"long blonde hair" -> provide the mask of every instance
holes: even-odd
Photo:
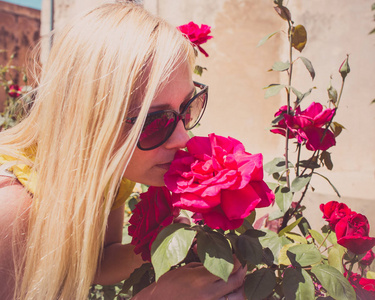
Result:
[[[35,162],[29,161],[38,178],[36,189],[30,209],[26,247],[21,256],[16,256],[17,269],[16,273],[17,283],[15,299],[85,299],[93,280],[101,253],[108,216],[121,179],[134,150],[148,110],[155,95],[180,61],[188,60],[192,64],[194,55],[191,45],[174,27],[148,13],[140,5],[129,3],[113,3],[103,5],[87,14],[68,26],[56,37],[47,63],[43,69],[41,81],[34,106],[30,114],[17,126],[0,134],[0,152],[18,157],[19,153],[30,147],[37,147]],[[124,121],[130,109],[138,108],[138,121],[125,131]],[[142,85],[142,100],[137,96]]]

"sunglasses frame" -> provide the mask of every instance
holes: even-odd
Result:
[[[167,112],[171,113],[175,116],[174,121],[173,130],[160,142],[154,146],[145,148],[140,145],[140,141],[138,141],[137,146],[140,150],[146,151],[155,149],[165,143],[173,133],[175,130],[179,121],[182,119],[185,130],[190,130],[194,128],[198,124],[202,117],[205,111],[207,105],[208,97],[208,86],[197,82],[193,81],[195,87],[202,89],[198,93],[193,96],[186,104],[183,109],[181,113],[179,113],[174,110],[161,110],[157,111],[147,114],[146,119],[151,116],[158,114]],[[206,94],[205,102],[199,117],[193,126],[186,128],[185,122],[184,118],[188,108],[194,100],[204,94]],[[138,117],[132,117],[130,118],[126,118],[126,123],[134,125]],[[142,133],[144,129],[143,127]]]

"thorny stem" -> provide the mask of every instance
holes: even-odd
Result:
[[[292,62],[292,27],[291,22],[289,19],[288,22],[289,30],[288,28],[289,46],[289,57],[290,65],[288,74],[289,78],[288,80],[287,97],[287,114],[290,114],[290,90],[292,78],[293,65]],[[286,132],[285,153],[285,167],[288,169],[288,146],[289,134],[289,130],[288,126]],[[290,188],[290,185],[289,170],[288,170],[286,176],[286,183],[288,188]]]

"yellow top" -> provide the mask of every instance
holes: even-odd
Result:
[[[33,195],[36,187],[37,177],[35,173],[30,166],[23,163],[13,164],[6,169],[14,174],[22,185],[26,188],[25,189]],[[132,192],[136,182],[131,181],[127,179],[123,178],[121,181],[118,193],[112,206],[112,210],[116,209],[123,205]],[[0,155],[0,166],[8,163],[13,162],[18,159],[11,156],[5,155]],[[26,149],[23,156],[24,156],[34,162],[35,157],[36,147]]]

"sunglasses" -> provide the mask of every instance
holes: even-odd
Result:
[[[160,146],[168,140],[168,139],[173,133],[179,121],[182,120],[185,130],[191,130],[198,124],[206,108],[208,96],[208,86],[195,82],[193,85],[201,90],[191,98],[182,109],[181,114],[173,110],[162,110],[154,112],[148,114],[137,145],[139,149],[146,151],[154,149]],[[126,123],[133,124],[137,121],[137,117],[126,118]]]

